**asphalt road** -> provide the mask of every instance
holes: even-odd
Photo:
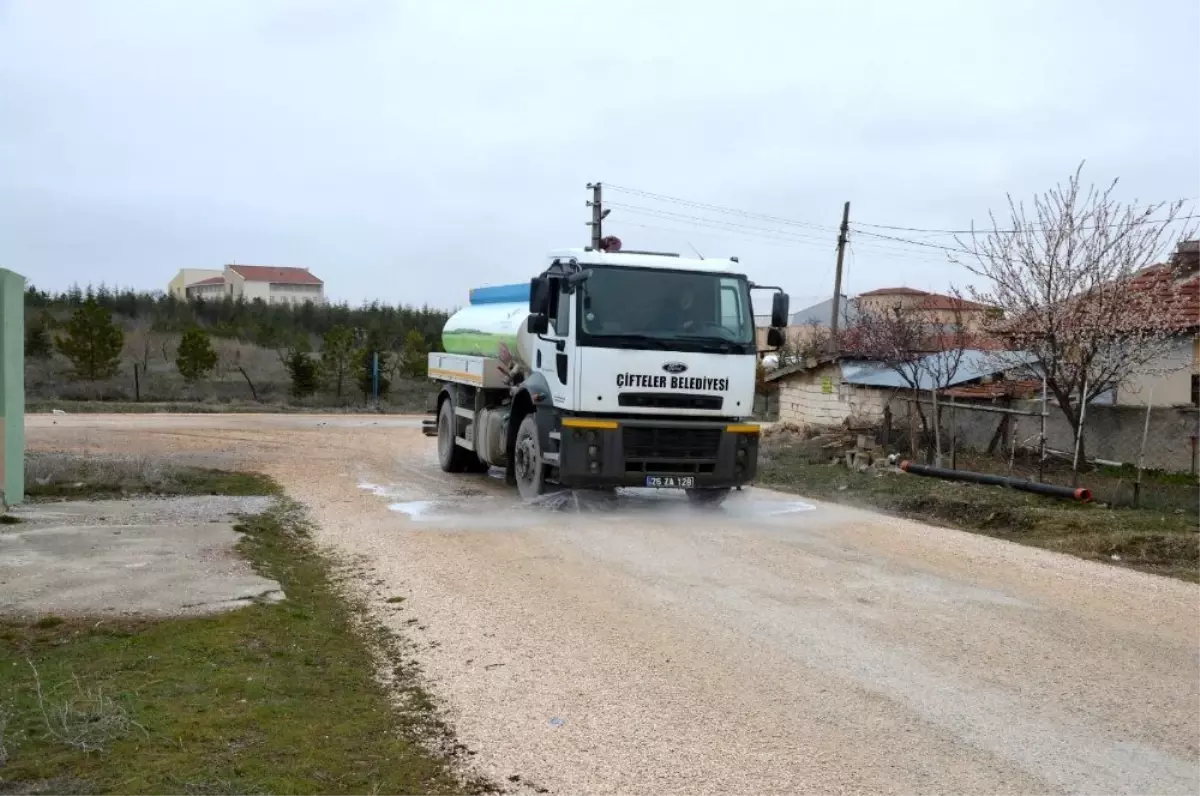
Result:
[[[380,616],[414,641],[414,652],[480,770],[502,781],[516,774],[524,788],[567,792],[1197,793],[1200,785],[1200,587],[991,539],[764,491],[747,490],[715,513],[700,513],[668,495],[627,494],[606,502],[566,495],[529,508],[493,477],[442,475],[417,420],[380,417],[205,415],[28,417],[28,440],[32,448],[177,454],[265,470],[314,512],[320,543],[347,562],[348,587],[369,596]]]

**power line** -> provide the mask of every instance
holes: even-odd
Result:
[[[1024,229],[1014,229],[996,230],[983,227],[972,229],[934,229],[875,224],[855,221],[855,225],[888,230],[910,232],[932,235],[989,234],[1014,234],[1031,230],[1045,231],[1046,227],[1033,225]],[[1196,213],[1171,219],[1148,219],[1095,226],[1082,226],[1077,229],[1084,230],[1118,227],[1126,225],[1159,224],[1166,224],[1193,219],[1200,218]]]
[[[787,240],[812,244],[827,243],[828,239],[809,234],[754,226],[728,221],[658,209],[609,201],[606,205],[611,208],[619,208],[633,213],[663,218],[681,223],[687,223],[707,225],[717,225],[730,228],[750,234],[760,234]]]
[[[714,229],[737,234],[722,236],[743,240],[753,240],[759,242],[776,241],[794,246],[805,246],[825,248],[829,245],[825,239],[781,230],[775,230],[716,219],[712,219],[653,208],[647,208],[609,201],[606,206],[620,208],[633,215],[659,219],[702,229],[708,234],[713,234]],[[948,265],[947,261],[921,257],[921,251],[882,241],[861,241],[860,245],[872,250],[886,253],[889,257],[927,264]],[[618,218],[610,220],[610,224],[625,224],[663,231],[684,233],[688,230],[635,223]]]
[[[957,247],[951,247],[920,241],[902,238],[861,230],[855,230],[859,235],[866,235],[875,238],[903,243],[905,244],[962,254],[973,254],[975,253],[965,248]]]
[[[816,245],[802,241],[764,236],[747,237],[746,235],[728,234],[727,230],[718,228],[718,230],[706,229],[699,230],[700,234],[708,236],[748,242],[775,247],[793,249],[799,245]],[[689,229],[684,229],[637,223],[622,218],[610,219],[607,224],[622,227],[626,226],[675,233],[682,235],[692,235],[697,232],[696,225]]]
[[[606,183],[606,187],[612,190],[693,208],[728,214],[746,218],[769,221],[775,223],[812,229],[836,235],[837,228],[832,226],[801,221],[712,204],[699,202],[677,197]]]

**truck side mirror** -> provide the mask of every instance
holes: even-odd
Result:
[[[776,327],[772,327],[767,330],[766,340],[768,347],[776,349],[781,347],[785,342],[783,333],[781,329]]]
[[[549,328],[549,322],[548,318],[545,314],[533,313],[528,316],[526,323],[526,327],[528,332],[533,335],[542,335],[546,334]]]
[[[533,315],[539,315],[546,316],[550,302],[551,284],[548,278],[539,276],[531,279],[530,286],[529,311]]]
[[[784,327],[788,325],[789,317],[789,297],[786,293],[776,292],[773,296],[771,318],[771,327]]]

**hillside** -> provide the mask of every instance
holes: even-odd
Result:
[[[345,303],[322,305],[268,305],[261,301],[182,301],[160,293],[110,289],[102,285],[53,294],[30,287],[25,294],[27,340],[39,327],[45,340],[64,335],[63,325],[90,297],[108,312],[125,336],[118,371],[112,378],[92,381],[73,378],[71,363],[57,351],[48,357],[29,355],[26,360],[27,405],[33,410],[66,406],[63,402],[97,402],[188,403],[213,408],[236,408],[242,404],[305,408],[362,407],[366,400],[362,387],[370,384],[356,365],[344,380],[339,396],[335,380],[326,373],[316,394],[298,400],[291,396],[291,381],[285,362],[289,353],[300,350],[319,363],[325,334],[340,327],[350,332],[356,359],[368,348],[382,352],[382,374],[389,387],[380,408],[401,411],[420,410],[424,405],[425,380],[404,377],[399,366],[406,336],[416,330],[430,351],[440,349],[441,330],[449,313],[427,307],[395,306],[374,302],[355,308]],[[189,384],[179,373],[175,360],[183,331],[198,327],[208,334],[218,357],[214,371]]]

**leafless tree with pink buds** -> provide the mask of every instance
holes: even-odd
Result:
[[[1082,437],[1081,407],[1162,359],[1180,331],[1178,311],[1184,301],[1179,280],[1169,264],[1153,268],[1181,235],[1183,202],[1124,203],[1114,198],[1115,180],[1104,189],[1082,184],[1082,163],[1068,181],[1034,197],[1030,208],[1008,196],[1008,220],[991,217],[991,229],[982,229],[957,242],[967,254],[951,258],[987,281],[984,289],[970,291],[977,300],[1000,309],[1004,314],[989,321],[986,330],[1004,339],[1009,350],[1029,352],[1045,375],[1047,389],[1056,400],[1079,441]]]

